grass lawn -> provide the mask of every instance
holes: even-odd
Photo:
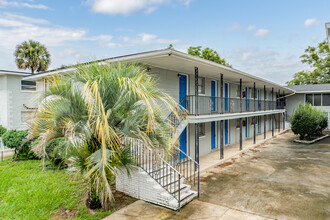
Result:
[[[119,193],[114,194],[117,202],[110,211],[102,212],[102,210],[90,211],[85,206],[85,200],[87,197],[87,183],[80,174],[63,170],[59,171],[50,171],[48,170],[42,171],[42,166],[40,161],[25,161],[13,162],[9,159],[0,162],[0,219],[57,219],[67,218],[74,219],[101,219],[113,213],[111,212],[135,201],[134,199]]]

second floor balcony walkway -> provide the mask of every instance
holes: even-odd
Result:
[[[267,100],[240,98],[233,98],[209,96],[198,96],[198,100],[197,100],[195,95],[189,95],[184,98],[180,103],[181,106],[187,109],[189,115],[204,115],[217,114],[234,113],[249,112],[266,111],[273,110],[284,109],[284,102],[282,102]],[[196,109],[196,101],[198,101],[198,107]]]

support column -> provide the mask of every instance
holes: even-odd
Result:
[[[275,117],[273,113],[271,116],[272,131],[272,136],[274,136],[274,117]],[[273,109],[271,110],[274,110],[274,101],[273,103],[274,99],[273,101],[274,94],[274,90],[272,87],[272,105]]]
[[[278,132],[280,132],[280,127],[281,119],[280,121],[281,113],[279,113],[278,116]]]
[[[253,139],[253,143],[256,144],[256,116],[254,116],[253,118],[254,124],[253,122],[254,126]],[[254,113],[256,110],[256,86],[254,81]]]
[[[223,129],[224,125],[223,127],[224,122],[222,119],[220,122],[220,159],[223,159],[224,157],[224,145],[223,134],[224,136],[223,131],[224,133]],[[221,104],[220,109],[221,107],[220,113],[223,113],[224,108],[223,95],[223,74],[221,74],[220,77],[220,102]]]
[[[266,111],[266,98],[267,94],[266,91],[266,87],[264,84],[264,111]],[[267,132],[266,125],[266,115],[264,115],[264,139],[266,139],[266,130]]]
[[[242,112],[242,79],[240,79],[240,84],[239,88],[240,96],[239,95],[240,99],[240,112]],[[239,135],[240,139],[240,150],[242,150],[242,126],[243,128],[242,123],[242,118],[240,118],[240,137]]]
[[[285,130],[285,111],[283,114],[283,130]]]
[[[199,123],[195,123],[195,160],[199,165]],[[195,114],[197,117],[198,113],[198,67],[195,67],[195,99]],[[195,170],[197,168],[196,166]]]

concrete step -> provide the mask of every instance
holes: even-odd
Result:
[[[175,199],[175,198],[171,200],[169,204],[170,204],[171,207],[177,207],[177,209],[181,208],[182,207],[191,201],[196,197],[197,197],[198,193],[196,191],[190,190],[184,193],[180,194],[180,206],[179,208],[179,203],[177,199]]]

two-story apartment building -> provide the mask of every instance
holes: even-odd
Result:
[[[184,121],[176,123],[177,132],[175,140],[179,137],[180,161],[175,164],[163,162],[161,169],[167,164],[171,173],[177,172],[176,176],[189,180],[191,174],[192,164],[199,164],[199,157],[217,150],[219,151],[219,160],[224,158],[224,148],[238,142],[241,150],[243,146],[243,140],[250,138],[256,139],[257,134],[263,134],[266,139],[266,133],[275,129],[283,129],[285,125],[283,116],[285,112],[284,105],[278,101],[278,97],[293,93],[292,89],[284,87],[272,82],[223,65],[171,49],[165,49],[100,60],[99,63],[106,62],[113,64],[120,62],[131,63],[138,63],[146,66],[147,70],[158,79],[158,86],[163,89],[175,99],[182,106],[189,112]],[[126,183],[122,190],[136,197],[172,208],[180,207],[185,203],[191,200],[195,194],[186,192],[187,196],[181,198],[176,196],[181,189],[171,192],[179,204],[174,205],[169,201],[160,201],[145,197],[145,195],[136,195],[136,189],[127,190],[131,188]],[[37,82],[37,87],[40,91],[47,89],[44,85],[45,78],[53,74],[70,74],[74,67],[63,68],[29,76],[24,79]],[[164,177],[164,171],[157,170],[161,176],[153,179],[165,189],[170,185],[158,181]],[[154,170],[145,169],[149,176],[153,177]],[[172,113],[168,112],[164,117],[170,117]],[[125,183],[132,181],[122,177]],[[123,185],[117,182],[117,187]],[[187,167],[183,171],[181,167]],[[130,185],[138,185],[136,182]],[[198,171],[195,165],[194,170]],[[168,182],[170,177],[166,177]]]
[[[0,108],[0,124],[8,129],[19,129],[17,130],[27,129],[26,122],[30,117],[33,112],[34,108],[34,104],[33,99],[35,97],[36,87],[36,82],[32,81],[24,80],[23,77],[29,76],[29,73],[3,70],[0,70],[0,101],[1,99]]]
[[[285,111],[284,106],[277,101],[277,97],[293,93],[294,92],[290,89],[269,81],[243,72],[235,69],[171,49],[153,51],[106,59],[99,62],[109,62],[114,64],[118,62],[128,62],[140,63],[147,66],[149,72],[157,78],[159,87],[163,89],[175,99],[179,103],[188,110],[187,125],[181,133],[180,138],[180,147],[182,150],[198,160],[198,157],[225,146],[239,142],[247,138],[254,137],[254,134],[261,134],[273,129],[283,127],[283,114]],[[31,81],[37,81],[38,88],[45,89],[44,84],[44,79],[50,75],[60,73],[69,74],[74,68],[66,68],[41,73],[26,77],[25,79]]]

